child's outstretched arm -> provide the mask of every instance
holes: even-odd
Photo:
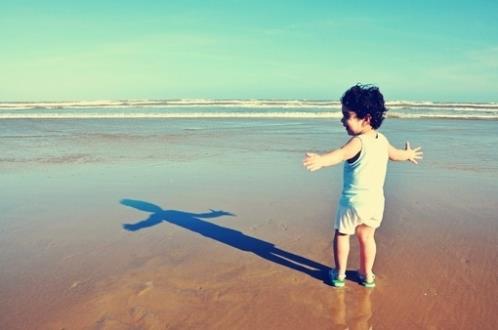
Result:
[[[352,158],[361,151],[361,142],[359,138],[353,137],[346,144],[340,148],[327,153],[322,154],[310,153],[306,153],[305,160],[304,158],[303,165],[310,171],[315,171],[320,169],[323,167],[332,166],[342,162],[348,159]]]
[[[405,145],[405,149],[403,150],[394,148],[393,146],[389,144],[389,148],[388,151],[389,155],[389,159],[395,161],[405,161],[407,160],[415,164],[418,164],[417,160],[419,160],[423,158],[423,152],[421,151],[421,147],[418,147],[414,149],[411,149],[410,145],[411,144],[407,141]]]

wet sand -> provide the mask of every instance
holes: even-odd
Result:
[[[346,289],[336,289],[326,284],[326,274],[332,264],[332,218],[341,184],[341,167],[309,174],[301,166],[302,152],[282,140],[278,150],[262,150],[234,147],[229,151],[220,147],[198,149],[201,144],[192,143],[165,159],[143,157],[139,160],[88,162],[69,160],[22,165],[15,168],[5,163],[0,177],[3,186],[0,240],[0,329],[300,329],[305,328],[328,329],[493,329],[496,322],[498,287],[498,228],[495,201],[498,190],[498,182],[485,173],[429,166],[431,162],[416,168],[407,164],[391,166],[386,185],[386,212],[383,224],[377,233],[378,255],[375,267],[379,282],[375,289],[367,290],[356,283],[354,270],[358,267],[357,243],[352,241]],[[192,150],[197,150],[196,156],[187,157]],[[247,141],[246,145],[255,145],[259,141]]]

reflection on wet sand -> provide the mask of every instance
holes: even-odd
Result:
[[[336,299],[336,303],[332,307],[332,314],[333,324],[332,329],[337,330],[373,330],[372,319],[373,312],[372,309],[372,298],[371,300],[372,290],[362,288],[353,292],[347,292],[347,289],[336,289],[333,293]]]

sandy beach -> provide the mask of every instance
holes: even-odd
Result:
[[[0,198],[0,329],[304,329],[495,329],[498,291],[498,230],[496,198],[498,194],[498,157],[495,152],[497,121],[407,120],[388,120],[382,130],[398,147],[407,139],[424,148],[426,160],[418,166],[390,163],[385,187],[386,211],[383,224],[377,233],[378,255],[374,269],[379,280],[376,288],[368,291],[355,281],[358,258],[357,243],[353,240],[345,289],[335,289],[326,283],[326,274],[333,264],[331,246],[333,217],[341,185],[341,166],[311,174],[300,165],[305,152],[340,147],[347,137],[335,121],[253,121],[243,126],[237,121],[139,120],[93,121],[89,120],[1,120]]]

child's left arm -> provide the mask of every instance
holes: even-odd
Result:
[[[407,161],[407,160],[415,164],[418,164],[418,160],[422,159],[423,157],[423,152],[421,151],[421,147],[418,147],[414,149],[411,149],[410,143],[407,141],[405,145],[405,149],[404,150],[398,149],[389,144],[388,155],[389,153],[389,159],[393,161]]]

